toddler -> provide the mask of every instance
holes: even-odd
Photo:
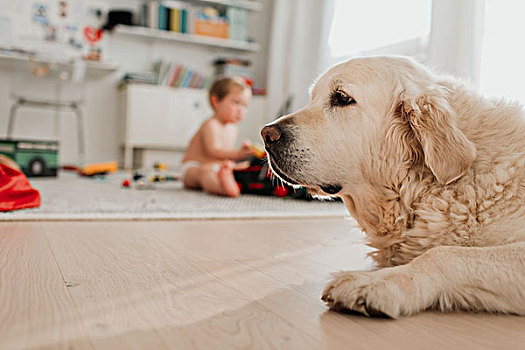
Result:
[[[249,141],[245,141],[239,149],[234,148],[237,136],[237,123],[243,120],[246,113],[247,106],[251,98],[251,90],[242,78],[237,77],[219,78],[214,82],[209,92],[209,100],[214,112],[213,116],[206,120],[191,140],[184,157],[182,175],[184,186],[191,189],[203,189],[209,193],[234,197],[239,196],[240,191],[234,178],[233,170],[244,166],[234,162],[246,159],[254,154]]]

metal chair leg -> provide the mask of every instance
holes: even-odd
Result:
[[[76,114],[77,118],[78,151],[79,155],[79,165],[83,165],[85,158],[85,141],[84,128],[83,115],[81,110],[77,103],[71,103],[67,105],[60,105],[55,103],[49,102],[39,102],[29,101],[22,99],[18,99],[13,105],[10,110],[7,133],[7,138],[11,140],[12,136],[14,127],[16,112],[18,108],[25,105],[41,107],[50,108],[61,111],[65,108],[71,110]]]
[[[78,143],[79,157],[79,161],[80,165],[83,165],[85,158],[85,147],[84,128],[83,117],[82,112],[78,105],[74,104],[73,103],[72,107],[74,111],[77,116],[77,125]]]

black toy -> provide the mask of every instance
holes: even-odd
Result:
[[[261,158],[253,156],[250,160],[250,164],[248,168],[234,170],[234,176],[242,194],[246,194],[271,195],[279,197],[285,197],[311,200],[312,198],[308,193],[306,189],[301,187],[295,188],[286,184],[278,184],[279,180],[273,179],[267,163],[266,158]]]

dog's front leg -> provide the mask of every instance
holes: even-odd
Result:
[[[525,315],[525,242],[505,245],[479,248],[473,247],[437,247],[429,250],[406,265],[367,272],[341,272],[336,274],[323,293],[322,299],[334,310],[348,309],[368,315],[385,315],[395,318],[416,313],[429,308],[435,307],[444,311],[456,309],[511,313]]]

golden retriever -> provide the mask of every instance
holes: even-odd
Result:
[[[411,59],[400,57],[354,58],[331,68],[314,84],[309,105],[297,112],[280,118],[264,127],[262,133],[272,172],[290,184],[304,186],[320,194],[339,196],[368,237],[369,244],[376,249],[371,255],[381,269],[364,272],[339,272],[323,291],[322,299],[333,310],[352,310],[367,315],[386,315],[393,318],[416,313],[429,308],[498,312],[525,315],[525,117],[520,105],[502,100],[487,99],[461,82],[449,77],[437,76]]]

